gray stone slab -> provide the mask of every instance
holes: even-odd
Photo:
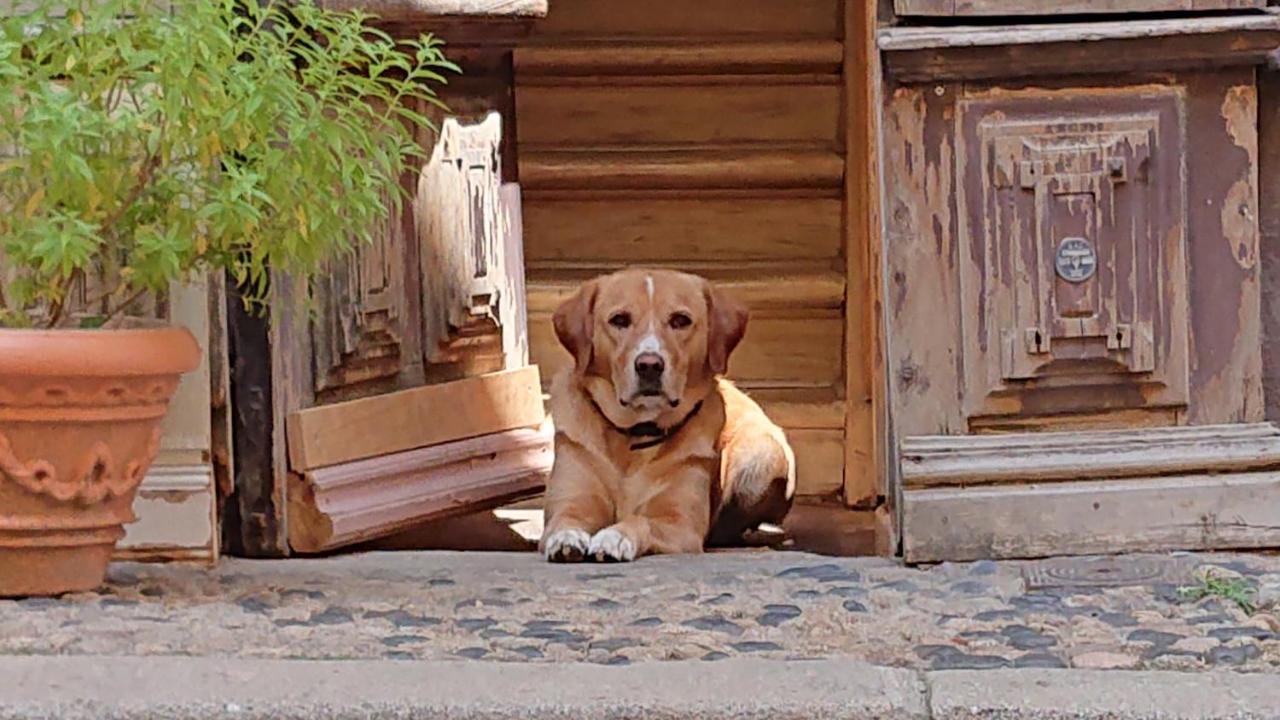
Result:
[[[512,664],[468,662],[332,661],[195,658],[0,657],[0,720],[315,720],[370,720],[443,717],[453,720],[523,718],[625,718],[709,720],[778,719],[913,720],[927,718],[923,683],[915,672],[867,666],[847,660],[792,662],[732,658],[714,662],[671,662],[618,667],[589,664]]]
[[[933,720],[1257,720],[1280,718],[1280,684],[1274,676],[1244,674],[1024,669],[1009,671],[952,671],[927,673],[930,696],[930,710]]]

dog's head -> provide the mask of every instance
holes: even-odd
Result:
[[[691,407],[708,393],[716,376],[726,372],[730,355],[744,335],[748,318],[745,307],[700,277],[668,270],[626,270],[587,282],[553,314],[558,339],[575,359],[576,371],[591,396],[612,419],[623,418],[637,422],[651,421],[678,408]]]

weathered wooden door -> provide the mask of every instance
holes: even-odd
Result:
[[[527,365],[518,187],[501,182],[501,116],[492,114],[475,124],[443,119],[440,133],[420,138],[431,151],[430,162],[410,179],[414,197],[348,257],[335,261],[329,274],[306,282],[277,276],[269,331],[255,336],[250,318],[239,317],[232,343],[240,371],[237,465],[239,488],[268,488],[268,493],[241,492],[230,505],[240,553],[276,555],[285,544],[295,552],[324,551],[403,530],[423,520],[490,505],[540,490],[551,459],[551,438],[544,416],[537,369]],[[243,356],[259,348],[270,354],[269,374],[255,380]],[[252,428],[270,429],[270,443],[259,443]],[[247,473],[270,477],[270,482],[253,484]]]
[[[897,11],[913,22],[881,30],[885,70],[884,131],[889,373],[901,484],[905,555],[913,562],[1127,551],[1274,546],[1280,539],[1280,431],[1264,421],[1259,254],[1258,95],[1255,67],[1280,45],[1280,18],[1262,12],[1263,0],[1157,0],[1105,3],[1104,18],[1065,23],[1059,15],[1083,9],[1086,3],[896,0]],[[988,15],[981,32],[922,18]],[[1168,9],[1188,12],[1173,19],[1148,15]]]

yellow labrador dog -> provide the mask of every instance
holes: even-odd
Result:
[[[550,562],[629,561],[649,553],[700,553],[706,544],[729,544],[762,523],[780,523],[790,508],[795,486],[795,459],[782,430],[768,419],[757,404],[721,376],[726,371],[730,355],[744,335],[748,319],[746,308],[700,277],[671,271],[634,269],[588,281],[553,314],[558,339],[575,359],[575,365],[553,378],[550,410],[556,427],[555,460],[545,499],[546,525],[540,548]]]

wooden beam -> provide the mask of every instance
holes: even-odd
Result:
[[[277,359],[272,352],[270,324],[267,319],[246,309],[240,291],[228,276],[226,298],[230,407],[231,486],[222,488],[219,521],[222,547],[227,554],[250,557],[280,557],[288,552],[284,518],[285,484],[282,476],[276,474],[277,439],[272,431],[277,400],[272,383],[273,365]]]
[[[914,437],[904,438],[901,452],[903,484],[908,488],[979,485],[1184,474],[1199,472],[1236,472],[1280,467],[1280,431],[1268,423],[1259,424],[1162,428],[1093,432],[1063,432],[1012,434],[989,436]]]
[[[1072,43],[1093,43],[1102,41],[1185,36],[1210,35],[1228,32],[1274,32],[1280,28],[1280,14],[1251,14],[1223,17],[1185,18],[1164,20],[1138,19],[1126,21],[1111,21],[1022,25],[919,27],[887,27],[878,33],[878,44],[881,50],[891,53],[909,50],[969,47],[994,47],[1014,45]]]
[[[1265,8],[1267,0],[997,0],[897,0],[894,4],[897,15],[908,16],[1056,16],[1068,15],[1171,12],[1236,10],[1250,8]]]
[[[873,0],[846,0],[845,14],[844,115],[846,157],[845,184],[845,261],[846,265],[845,336],[845,377],[846,407],[844,495],[848,505],[872,508],[886,495],[883,433],[885,412],[880,312],[882,239],[880,216],[879,109],[880,72],[875,40],[877,7]]]
[[[538,367],[526,367],[346,402],[312,408],[290,414],[287,423],[290,469],[297,473],[332,465],[540,424],[545,418]]]
[[[312,470],[294,478],[290,499],[290,542],[294,552],[320,552],[394,534],[426,521],[494,507],[542,491],[553,461],[553,429],[548,421],[542,427],[520,429]]]
[[[965,27],[939,29],[897,28],[882,31],[879,40],[888,74],[900,82],[997,79],[1045,75],[1060,76],[1065,66],[1073,75],[1118,72],[1161,72],[1257,65],[1280,44],[1280,17],[1265,14],[1241,17],[1028,26],[1005,26],[997,29]]]
[[[828,271],[803,274],[778,273],[764,277],[743,275],[710,278],[720,287],[747,305],[752,311],[806,308],[839,309],[845,300],[845,278],[840,274]],[[527,279],[529,291],[528,308],[530,313],[552,313],[560,303],[572,295],[582,283],[601,271],[594,269],[574,273],[559,269],[553,273],[531,273]]]
[[[684,43],[652,43],[586,47],[581,45],[539,45],[517,48],[514,57],[515,68],[523,82],[526,77],[552,76],[559,77],[592,77],[626,75],[641,75],[651,80],[657,75],[704,75],[839,74],[841,67],[843,47],[836,40],[815,40],[800,41]]]
[[[1180,550],[1258,549],[1280,546],[1280,473],[1268,472],[1230,475],[1205,475],[1031,485],[910,490],[904,496],[904,553],[908,562],[968,561],[992,558],[1031,558],[1058,555],[1077,555]]]
[[[550,151],[521,153],[520,178],[522,186],[531,192],[552,189],[589,189],[598,191],[616,189],[733,189],[756,188],[786,189],[799,188],[840,188],[843,177],[843,160],[839,153],[819,150],[763,150],[728,149],[720,150],[638,151],[583,152]]]

